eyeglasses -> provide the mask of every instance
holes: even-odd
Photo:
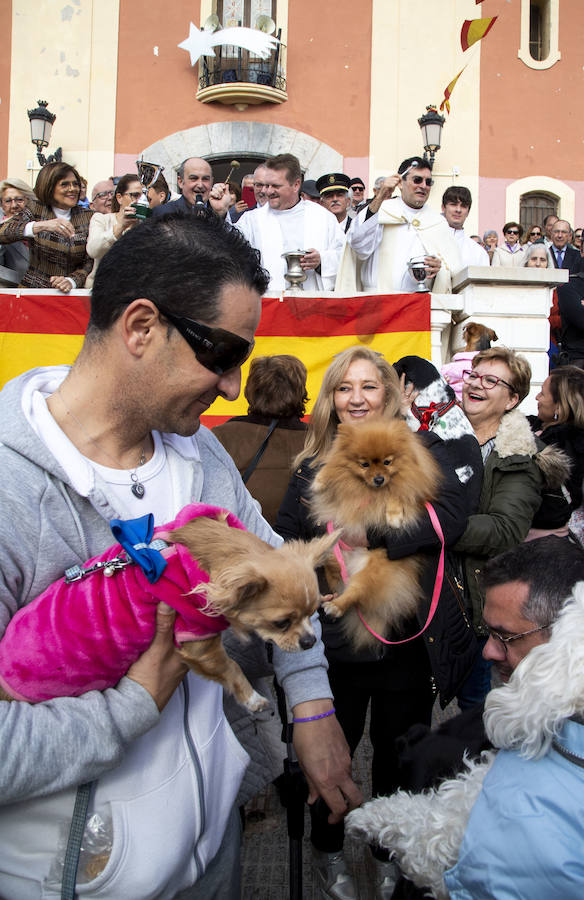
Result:
[[[10,204],[23,205],[26,203],[26,198],[3,198],[1,202],[6,205]]]
[[[531,232],[531,236],[538,236],[538,237],[542,235],[542,232],[540,231],[532,230]]]
[[[519,235],[519,230],[517,229],[508,229],[504,234]]]
[[[540,626],[522,633],[515,633],[505,637],[495,630],[491,628],[483,621],[483,625],[488,632],[490,638],[500,643],[502,646],[506,656],[508,652],[508,645],[513,642],[526,636],[537,633],[550,627],[550,625],[548,624]]]
[[[113,198],[114,194],[114,190],[105,190],[107,191],[102,191],[95,194],[94,200],[97,199],[102,199],[108,197],[109,197]]]
[[[433,179],[428,177],[424,177],[418,175],[414,176],[411,176],[411,180],[415,185],[419,185],[423,183],[428,187],[432,187],[434,183]]]
[[[237,335],[225,330],[204,325],[186,317],[176,316],[159,307],[159,312],[172,323],[192,349],[199,363],[213,373],[220,375],[242,365],[252,351],[254,344]]]
[[[134,201],[138,199],[142,196],[142,192],[141,191],[129,192],[131,191],[127,191],[122,195],[131,197]]]
[[[357,191],[362,192],[364,191],[364,187],[359,185],[353,185],[352,188],[353,192]]]
[[[72,189],[80,190],[80,186],[79,182],[75,181],[62,181],[58,183],[58,187],[65,190]]]
[[[476,385],[478,381],[482,387],[487,391],[495,388],[499,383],[503,383],[510,390],[514,393],[518,393],[512,385],[501,378],[490,374],[479,374],[478,372],[469,370],[463,370],[463,380],[470,385]]]

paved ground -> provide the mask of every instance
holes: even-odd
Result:
[[[246,821],[242,857],[243,874],[242,887],[242,900],[286,900],[289,896],[288,840],[285,811],[282,807],[275,789],[271,785],[246,807]],[[348,838],[345,847],[346,858],[358,884],[361,900],[371,900],[368,886],[371,882],[368,848]],[[364,797],[370,797],[371,747],[367,736],[368,726],[354,759],[354,778],[360,784]],[[305,833],[302,845],[303,875],[303,900],[322,900],[315,885],[310,860],[308,814],[305,810]],[[457,712],[456,704],[452,704],[445,711],[435,708],[434,723],[440,722]]]

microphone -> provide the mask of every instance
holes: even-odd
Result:
[[[200,207],[204,207],[203,195],[199,193],[195,193],[195,206]]]

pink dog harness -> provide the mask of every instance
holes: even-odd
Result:
[[[156,605],[162,600],[177,611],[174,634],[177,645],[185,641],[206,639],[230,626],[225,617],[204,612],[206,597],[188,592],[210,579],[182,544],[170,545],[163,557],[158,548],[166,543],[151,538],[179,527],[200,515],[215,518],[226,511],[204,504],[194,504],[185,507],[173,522],[153,530],[153,516],[127,522],[112,521],[112,530],[120,542],[82,567],[68,569],[64,578],[53,584],[12,618],[0,643],[0,686],[15,699],[36,702],[59,696],[77,696],[90,690],[101,690],[114,685],[125,675],[129,667],[150,645],[155,633]],[[227,513],[227,525],[245,529],[233,514]]]

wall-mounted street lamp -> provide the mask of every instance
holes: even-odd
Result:
[[[62,148],[60,147],[51,155],[47,159],[41,152],[50,142],[52,127],[56,119],[56,115],[48,111],[48,101],[39,100],[37,109],[32,110],[28,110],[28,114],[31,130],[31,142],[37,146],[37,157],[41,167],[49,163],[62,161]]]
[[[428,106],[424,115],[417,120],[422,133],[422,140],[424,148],[424,159],[428,161],[430,168],[433,167],[436,152],[441,148],[441,136],[445,118],[437,112],[436,106]]]

